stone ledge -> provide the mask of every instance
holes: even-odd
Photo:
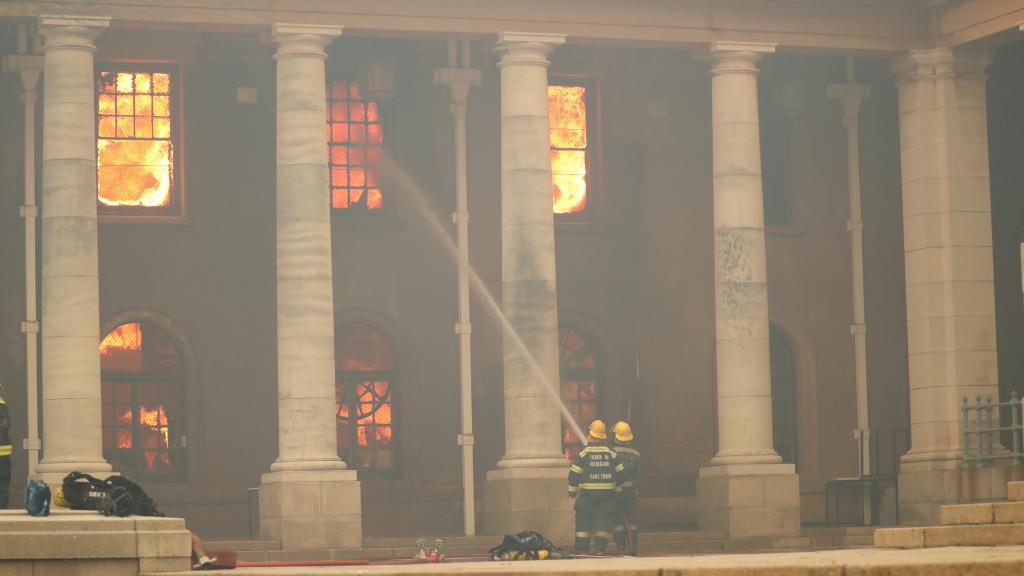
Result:
[[[124,517],[105,517],[96,512],[64,510],[57,508],[48,517],[33,517],[22,511],[5,511],[0,516],[0,575],[15,574],[42,574],[135,575],[142,570],[152,572],[186,570],[190,567],[191,540],[182,518]]]
[[[1024,525],[967,525],[963,526],[946,526],[925,528],[925,547],[960,546],[966,546],[1015,545],[1024,544]]]
[[[1024,501],[1024,481],[1018,481],[1016,482],[1009,482],[1007,485],[1007,497],[1009,501]]]
[[[923,528],[883,528],[875,531],[874,536],[874,545],[879,548],[922,548],[925,544]]]
[[[928,548],[958,546],[1003,546],[1024,544],[1024,525],[1012,524],[989,524],[987,525],[960,525],[917,528],[889,528],[876,530],[874,539],[876,548]]]
[[[993,504],[994,518],[994,523],[1024,523],[1024,501],[1006,502]]]
[[[988,524],[993,522],[994,515],[992,503],[976,503],[972,504],[950,505],[943,505],[940,509],[940,524],[945,525]]]

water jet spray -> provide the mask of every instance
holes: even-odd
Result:
[[[531,369],[544,385],[543,389],[549,394],[556,403],[564,420],[568,423],[582,443],[587,445],[587,438],[561,398],[557,388],[545,376],[539,365],[509,321],[496,301],[471,264],[469,270],[471,285],[489,312],[500,321],[506,338],[511,338],[514,345],[527,361]],[[389,177],[395,188],[409,198],[426,218],[432,231],[440,240],[447,250],[448,255],[456,264],[458,260],[458,249],[433,209],[429,206],[423,193],[406,172],[386,152],[381,155],[380,169],[385,176]]]

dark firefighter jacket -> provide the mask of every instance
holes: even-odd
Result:
[[[570,470],[568,481],[569,485],[568,489],[570,496],[575,496],[580,492],[597,495],[602,494],[613,495],[621,491],[621,477],[623,470],[623,466],[615,452],[606,445],[591,444],[581,450]]]
[[[622,491],[624,495],[637,495],[637,481],[639,476],[641,460],[640,455],[638,451],[629,446],[622,445],[613,447],[623,466],[622,481],[621,480]]]

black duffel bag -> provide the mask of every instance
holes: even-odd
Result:
[[[132,515],[147,516],[163,516],[157,508],[155,503],[138,484],[122,476],[114,475],[102,480],[91,475],[75,471],[68,474],[63,480],[61,488],[61,498],[71,509],[96,510],[108,516],[128,516]]]

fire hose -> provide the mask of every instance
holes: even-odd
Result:
[[[236,566],[240,568],[245,567],[304,567],[327,566],[352,566],[369,565],[369,560],[365,559],[356,559],[354,560],[319,560],[297,561],[237,561]]]

